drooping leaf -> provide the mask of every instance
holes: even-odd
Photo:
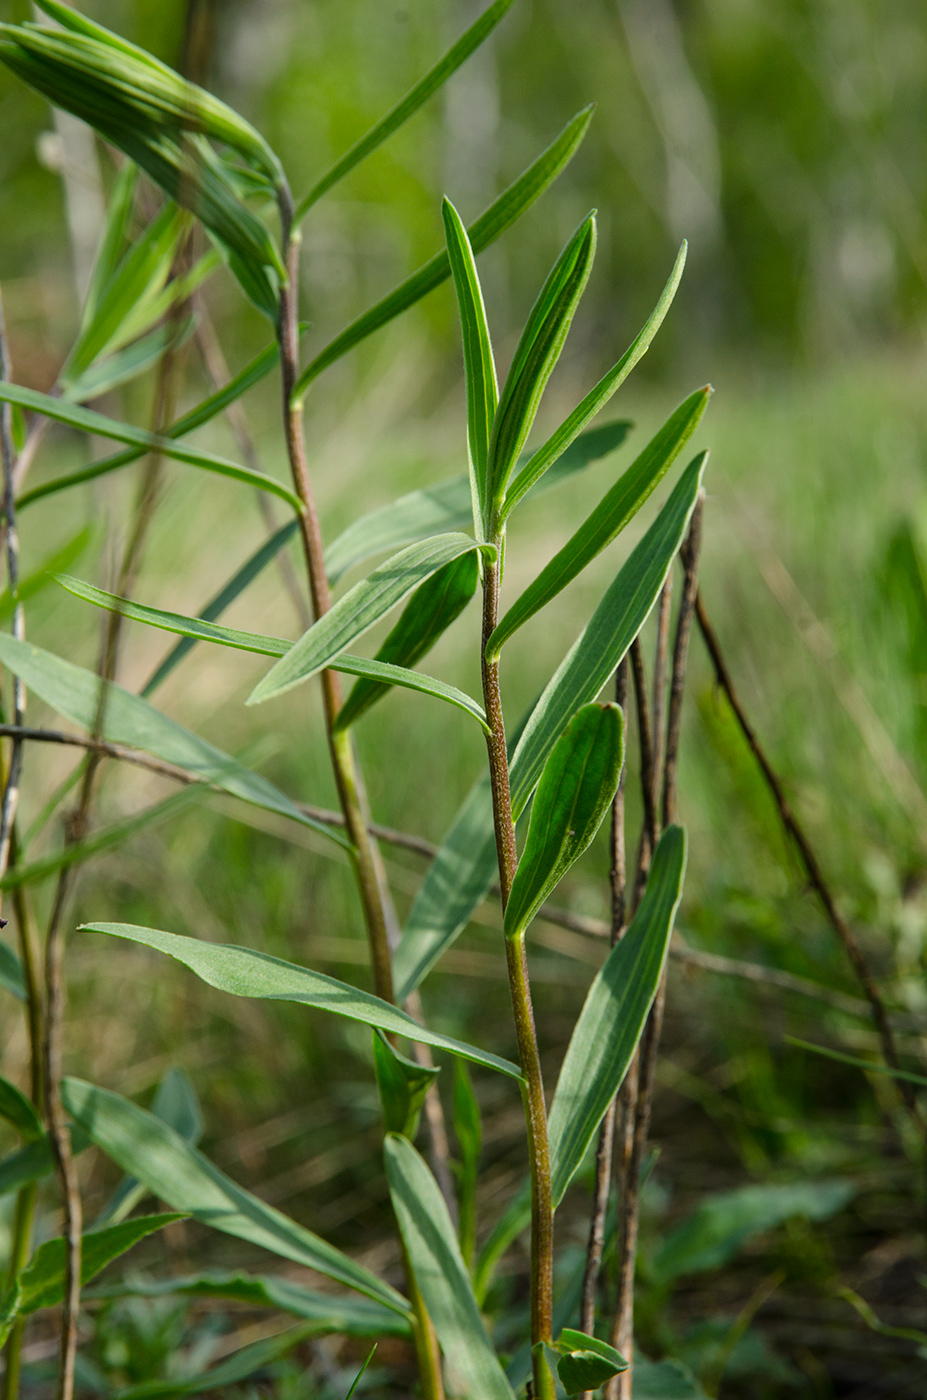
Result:
[[[606,494],[591,514],[506,613],[487,642],[487,657],[497,659],[505,643],[520,627],[558,595],[621,532],[650,496],[694,432],[708,402],[711,389],[703,389],[690,396],[670,418],[632,465]],[[704,463],[709,455],[705,451],[699,459]]]
[[[661,836],[653,858],[644,897],[623,939],[614,947],[593,982],[574,1030],[565,1056],[549,1117],[552,1195],[555,1206],[561,1201],[626,1073],[660,983],[682,889],[687,845],[683,828],[669,826]]]
[[[620,360],[594,387],[540,448],[532,454],[508,487],[502,511],[502,519],[506,518],[514,507],[557,462],[586,426],[616,391],[648,349],[672,302],[685,264],[687,245],[684,240],[669,279],[650,318]]]
[[[473,550],[490,548],[463,534],[446,534],[407,546],[350,589],[300,638],[254,689],[247,703],[256,704],[284,693],[331,665],[341,653],[443,566]]]
[[[457,1165],[457,1176],[459,1211],[459,1237],[462,1257],[472,1271],[475,1249],[476,1221],[476,1194],[479,1176],[479,1162],[482,1145],[482,1125],[480,1111],[466,1062],[458,1058],[454,1062],[453,1097],[453,1125],[460,1156]]]
[[[473,252],[478,253],[488,246],[516,221],[553,182],[572,157],[582,140],[591,119],[593,108],[587,107],[575,115],[555,140],[484,212],[467,230]],[[299,377],[294,392],[297,397],[302,396],[316,377],[366,338],[416,303],[448,278],[450,269],[447,253],[442,251],[339,334],[310,361]]]
[[[385,1130],[413,1139],[417,1132],[422,1107],[428,1090],[437,1077],[438,1069],[420,1065],[394,1049],[380,1030],[373,1033],[373,1054],[375,1075],[383,1114]]]
[[[376,654],[376,661],[411,668],[418,663],[462,612],[476,592],[479,579],[478,557],[475,551],[460,557],[438,571],[412,595],[395,627],[390,632]],[[336,728],[343,729],[352,726],[390,687],[362,677],[357,681],[337,717]]]
[[[26,994],[22,965],[19,958],[7,944],[0,940],[0,985],[20,1001],[25,1002]]]
[[[229,628],[219,624],[151,608],[113,595],[69,576],[59,576],[58,582],[76,596],[126,617],[196,640],[206,641],[257,654],[285,657],[294,646],[291,641]],[[362,677],[381,687],[399,686],[425,693],[449,703],[476,718],[485,731],[488,727],[483,709],[477,702],[455,687],[409,668],[343,653],[330,663],[333,669]]]
[[[490,487],[494,509],[500,507],[509,478],[530,431],[545,388],[560,355],[574,315],[591,270],[596,244],[596,219],[591,212],[582,222],[559,257],[540,292],[521,336],[504,385],[492,429],[490,456]]]
[[[122,923],[95,923],[80,926],[88,931],[109,934],[149,946],[179,960],[209,985],[233,995],[287,1001],[308,1005],[392,1033],[439,1048],[520,1079],[520,1070],[511,1062],[423,1027],[399,1008],[361,990],[314,971],[247,948],[207,942],[166,932]]]
[[[315,1334],[312,1323],[299,1325],[241,1348],[210,1369],[195,1376],[149,1380],[112,1392],[109,1400],[171,1400],[178,1397],[223,1390],[227,1386],[235,1385],[276,1362],[302,1341]]]
[[[0,401],[15,403],[82,431],[131,444],[145,452],[155,452],[193,466],[240,481],[280,497],[298,511],[302,509],[299,498],[288,488],[274,478],[203,450],[187,447],[173,437],[157,435],[114,420],[87,408],[13,384],[0,382]]]
[[[242,800],[302,823],[349,848],[349,844],[338,830],[313,821],[270,782],[115,683],[105,683],[105,700],[100,704],[100,680],[95,674],[28,643],[0,632],[0,661],[23,680],[32,692],[87,732],[93,733],[102,713],[101,737],[108,741],[139,749],[195,773],[208,782]]]
[[[615,704],[599,705],[591,702],[577,712],[547,758],[534,799],[526,842],[516,870],[504,917],[505,937],[518,938],[570,868],[591,843],[614,798],[624,758],[624,723],[621,709]]]
[[[467,401],[467,423],[469,458],[469,472],[474,528],[479,538],[485,538],[488,527],[490,440],[498,402],[498,391],[492,346],[478,273],[467,232],[454,206],[445,197],[442,208],[449,262],[456,294],[462,335]]]
[[[628,1362],[614,1347],[599,1339],[571,1328],[564,1328],[555,1345],[557,1351],[562,1354],[557,1366],[558,1376],[568,1396],[598,1389],[607,1381],[628,1368]]]
[[[85,1233],[82,1238],[81,1263],[81,1282],[89,1282],[110,1263],[125,1253],[141,1240],[170,1224],[186,1217],[181,1213],[165,1213],[136,1218],[105,1229]],[[19,1310],[25,1314],[59,1304],[64,1296],[66,1264],[66,1241],[59,1236],[40,1246],[21,1276],[22,1296]]]
[[[391,1198],[408,1258],[445,1357],[462,1384],[464,1394],[486,1400],[515,1400],[487,1334],[445,1202],[428,1167],[408,1140],[393,1133],[386,1138],[385,1157]]]
[[[29,1143],[40,1140],[44,1137],[45,1131],[40,1115],[31,1100],[11,1082],[0,1076],[0,1116],[14,1127],[24,1142]]]
[[[408,1312],[406,1301],[385,1282],[308,1230],[237,1185],[188,1142],[157,1117],[119,1095],[70,1077],[62,1082],[64,1106],[93,1142],[125,1172],[143,1182],[150,1192],[169,1205],[225,1233],[238,1237],[332,1278],[404,1315]]]

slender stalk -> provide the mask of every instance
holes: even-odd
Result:
[[[540,1345],[552,1340],[553,1222],[546,1106],[526,958],[525,937],[505,938],[506,959],[515,1026],[525,1083],[523,1089],[529,1149],[532,1202],[531,1260],[531,1337],[533,1354],[535,1400],[553,1400],[555,1386]],[[483,584],[482,681],[484,707],[490,728],[487,741],[502,907],[506,907],[517,864],[517,853],[511,803],[507,750],[500,692],[498,662],[486,661],[486,644],[498,621],[500,572],[498,559],[485,567]]]
[[[667,679],[673,584],[673,575],[669,572],[661,592],[657,618],[657,630],[653,685],[652,716],[652,729],[654,749],[654,760],[652,770],[652,793],[651,798],[654,810],[658,809],[659,783],[663,766],[664,744],[664,723],[666,712]]]

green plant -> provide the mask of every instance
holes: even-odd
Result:
[[[480,1311],[498,1257],[531,1217],[530,1346],[533,1396],[553,1400],[557,1376],[566,1394],[590,1393],[630,1370],[619,1349],[595,1335],[595,1312],[580,1330],[553,1322],[554,1215],[635,1063],[639,1170],[660,1022],[664,968],[686,864],[685,834],[675,823],[675,772],[687,639],[694,608],[703,451],[687,466],[562,662],[511,739],[502,701],[501,660],[506,642],[586,568],[642,508],[694,434],[712,391],[691,393],[507,612],[499,604],[513,511],[533,491],[580,468],[624,437],[626,425],[589,426],[650,346],[683,274],[684,247],[652,315],[627,351],[538,448],[524,450],[593,266],[596,216],[584,218],[541,287],[500,391],[475,255],[506,230],[555,178],[578,146],[591,114],[583,111],[469,230],[445,200],[446,250],[302,364],[299,317],[300,223],[312,204],[412,115],[503,17],[512,0],[497,0],[411,93],[297,202],[276,154],[248,123],[197,85],[55,0],[41,0],[56,25],[0,25],[0,59],[53,102],[82,118],[127,158],[114,187],[107,230],[76,341],[51,395],[15,385],[3,365],[5,511],[14,632],[0,637],[0,659],[15,679],[13,742],[0,841],[20,928],[23,955],[6,976],[28,1005],[34,1066],[32,1099],[5,1085],[0,1110],[24,1141],[5,1168],[21,1185],[9,1284],[0,1305],[7,1344],[6,1396],[15,1396],[24,1317],[32,1308],[64,1302],[58,1395],[71,1400],[81,1283],[137,1240],[186,1214],[310,1268],[360,1294],[363,1301],[336,1302],[278,1279],[202,1277],[185,1285],[193,1295],[267,1300],[302,1319],[287,1333],[192,1379],[168,1380],[158,1394],[188,1394],[233,1382],[319,1331],[412,1337],[427,1400],[451,1390],[503,1400],[514,1392]],[[213,943],[135,925],[94,922],[81,927],[164,951],[228,994],[310,1005],[372,1028],[388,1180],[404,1260],[407,1295],[239,1186],[202,1155],[172,1109],[146,1111],[106,1089],[61,1076],[65,933],[71,873],[82,859],[126,831],[88,832],[95,777],[103,756],[134,759],[180,780],[189,790],[141,818],[148,823],[208,785],[315,830],[349,854],[368,932],[374,994],[249,948]],[[304,396],[323,369],[449,277],[459,305],[467,395],[468,477],[442,493],[416,493],[360,520],[325,549],[304,442]],[[661,808],[658,762],[645,760],[646,823],[635,881],[613,927],[613,946],[585,999],[547,1112],[525,944],[533,918],[612,812],[618,841],[626,727],[622,705],[597,701],[627,657],[658,600],[665,652],[670,619],[667,579],[681,551],[686,579],[673,659]],[[394,685],[451,703],[484,731],[488,764],[432,864],[395,952],[390,944],[395,917],[373,835],[351,728]],[[196,641],[275,657],[248,703],[264,703],[318,677],[341,821],[322,820],[252,770],[154,709],[147,696]],[[59,575],[69,592],[110,613],[97,676],[24,640],[16,552],[17,508],[148,457],[114,594]],[[274,494],[295,514],[196,617],[150,608],[131,598],[164,458]],[[459,1137],[466,1138],[459,1233],[440,1183],[413,1144],[422,1107],[434,1090],[433,1048],[513,1079],[524,1102],[530,1180],[474,1261],[474,1179],[480,1129],[458,1069]],[[504,911],[504,946],[519,1064],[427,1027],[417,990],[497,877]],[[22,862],[14,810],[24,743],[32,736],[24,724],[24,687],[83,728],[88,752],[63,852],[35,867]],[[220,258],[273,328],[276,343],[190,413],[173,418],[171,380],[192,327],[187,303]],[[290,485],[184,441],[279,364]],[[296,642],[228,628],[217,617],[294,533],[300,536],[314,621]],[[44,419],[125,444],[126,450],[16,497],[12,408],[33,415],[18,458],[29,460]],[[175,1213],[83,1225],[73,1155],[90,1141]],[[481,590],[480,700],[413,668]],[[184,638],[139,696],[115,682],[121,631],[131,619]],[[160,366],[156,422],[142,430],[82,405],[154,364]],[[29,1256],[36,1183],[54,1165],[65,1207],[64,1237]],[[24,890],[40,875],[57,874],[42,980]],[[137,239],[127,239],[139,169],[167,200]],[[401,604],[402,615],[373,659],[349,649]],[[335,601],[332,582],[346,568],[396,549]],[[189,260],[193,230],[203,230],[217,252]],[[397,1037],[419,1047],[413,1060],[396,1048]],[[345,703],[340,674],[359,678]],[[528,819],[520,855],[515,824]],[[593,1300],[599,1260],[590,1253]]]

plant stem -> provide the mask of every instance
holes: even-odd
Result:
[[[504,939],[511,999],[524,1081],[523,1091],[529,1148],[532,1208],[531,1254],[531,1333],[535,1400],[553,1400],[555,1386],[540,1344],[552,1342],[553,1223],[547,1115],[527,965],[524,933]],[[485,566],[483,583],[482,684],[484,707],[490,729],[487,740],[502,905],[505,910],[517,864],[517,853],[511,803],[507,749],[500,692],[498,662],[486,661],[486,644],[498,621],[500,570],[498,553],[496,560]]]

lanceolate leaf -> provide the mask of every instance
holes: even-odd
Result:
[[[202,450],[186,447],[172,437],[159,436],[127,424],[118,422],[96,412],[14,384],[0,382],[0,401],[15,403],[85,432],[132,444],[146,452],[154,452],[206,470],[238,480],[281,497],[298,511],[302,509],[298,496],[274,478]]]
[[[395,1050],[381,1031],[376,1030],[373,1036],[374,1069],[382,1108],[385,1130],[413,1139],[417,1132],[421,1110],[428,1090],[439,1072],[437,1068],[420,1065]],[[462,1062],[455,1060],[455,1065]]]
[[[8,1194],[30,1183],[51,1174],[55,1168],[55,1161],[49,1139],[45,1135],[41,1140],[33,1142],[8,1155],[0,1161],[0,1195]],[[71,1148],[74,1156],[89,1146],[89,1140],[81,1129],[72,1126],[70,1130]]]
[[[470,474],[474,527],[479,537],[484,537],[488,527],[489,465],[491,434],[498,401],[498,393],[493,353],[481,288],[472,249],[463,224],[454,206],[445,198],[442,207],[449,261],[457,298],[462,337],[467,397],[467,420]]]
[[[81,926],[89,931],[109,934],[148,946],[175,958],[196,973],[207,984],[232,995],[294,1002],[314,1007],[381,1030],[434,1046],[520,1080],[520,1070],[511,1062],[423,1027],[400,1009],[372,995],[324,975],[247,948],[213,943],[129,924],[98,923]]]
[[[613,949],[594,981],[574,1030],[565,1057],[549,1117],[552,1193],[555,1206],[561,1201],[627,1071],[661,979],[683,883],[687,843],[683,829],[671,825],[660,838],[649,873],[645,895],[625,935]]]
[[[196,1146],[203,1134],[204,1124],[201,1110],[194,1086],[185,1071],[176,1066],[162,1077],[150,1107],[153,1114],[174,1129],[185,1140]],[[147,1187],[132,1176],[126,1174],[94,1222],[94,1229],[119,1223],[127,1217],[148,1193]]]
[[[92,321],[101,298],[122,260],[128,243],[139,173],[137,165],[130,161],[125,161],[115,179],[108,203],[105,227],[84,304],[81,321],[81,330]]]
[[[189,316],[181,320],[171,319],[127,347],[95,363],[68,387],[67,396],[72,402],[82,403],[101,396],[139,376],[158,363],[167,351],[175,349],[185,342],[195,328],[195,318]]]
[[[460,1157],[457,1173],[459,1212],[459,1237],[462,1256],[468,1268],[472,1270],[475,1248],[476,1226],[476,1202],[482,1139],[482,1125],[479,1107],[465,1061],[458,1058],[454,1062],[453,1103],[453,1124]]]
[[[104,704],[100,705],[100,680],[95,674],[26,642],[0,632],[0,661],[23,680],[32,692],[87,732],[94,732],[102,712],[101,737],[108,741],[133,747],[185,768],[235,797],[304,824],[350,849],[349,844],[341,833],[307,817],[273,784],[115,683],[106,683]]]
[[[119,1095],[77,1079],[66,1079],[61,1087],[66,1109],[104,1153],[126,1172],[141,1181],[160,1200],[225,1233],[250,1241],[277,1255],[324,1274],[406,1316],[407,1302],[390,1286],[308,1230],[238,1186],[189,1143],[161,1120]]]
[[[648,349],[672,302],[685,264],[687,244],[683,241],[672,273],[650,318],[620,360],[594,387],[546,442],[536,451],[511,483],[506,493],[502,514],[504,520],[513,508],[558,459],[621,385]]]
[[[473,252],[478,253],[493,242],[544,192],[571,159],[583,137],[592,115],[593,107],[588,107],[574,117],[551,145],[535,161],[467,230]],[[296,397],[302,395],[318,375],[374,332],[391,321],[447,279],[450,269],[447,252],[439,253],[386,297],[353,322],[312,359],[300,376],[295,389]]]
[[[581,707],[555,745],[544,767],[535,796],[526,841],[516,872],[503,919],[506,938],[516,938],[523,933],[541,905],[593,839],[615,795],[624,756],[624,723],[621,709],[615,703],[602,706],[593,703]]]
[[[487,656],[496,659],[510,636],[561,592],[625,527],[652,493],[693,434],[704,411],[711,391],[706,389],[693,394],[680,406],[632,465],[603,498],[593,512],[508,611],[491,636],[487,645]],[[707,461],[707,453],[702,453],[702,462]]]
[[[144,606],[118,597],[68,576],[59,576],[57,581],[74,595],[129,618],[196,640],[207,641],[249,652],[280,657],[287,655],[294,645],[291,641],[233,629],[217,624]],[[380,689],[396,685],[431,695],[453,705],[474,717],[488,731],[484,712],[478,703],[455,687],[411,669],[376,660],[342,654],[329,664],[334,669],[365,678]]]
[[[406,1139],[392,1133],[386,1139],[385,1154],[390,1193],[407,1254],[445,1358],[463,1384],[463,1394],[482,1400],[514,1400],[514,1395],[489,1340],[444,1200],[425,1162]]]
[[[468,604],[476,591],[479,579],[478,557],[471,551],[438,571],[420,587],[408,602],[399,620],[376,654],[376,661],[412,668],[427,653]],[[346,728],[355,723],[390,687],[362,677],[355,684],[337,719],[337,728]]]
[[[95,534],[93,525],[87,525],[40,563],[36,569],[24,578],[20,579],[15,597],[6,587],[0,594],[0,621],[12,617],[18,602],[25,602],[42,591],[53,582],[55,574],[72,566],[88,547]]]
[[[403,98],[340,158],[313,186],[297,205],[296,218],[301,219],[307,211],[329,189],[343,178],[397,130],[439,90],[447,80],[484,41],[508,11],[514,0],[494,0],[435,65],[417,82]]]
[[[490,485],[494,506],[500,507],[508,480],[534,421],[545,387],[560,355],[574,314],[590,273],[596,247],[596,227],[594,215],[590,214],[577,229],[549,275],[532,310],[515,353],[503,390],[492,430]]]
[[[440,568],[472,550],[489,548],[462,534],[446,534],[406,547],[354,586],[300,638],[252,692],[248,704],[256,704],[284,693],[332,664],[343,651]]]
[[[22,965],[18,957],[4,942],[0,941],[0,987],[4,988],[20,1001],[26,1001],[26,995]]]
[[[176,1212],[136,1218],[102,1230],[89,1232],[83,1235],[81,1255],[81,1283],[88,1282],[110,1263],[125,1253],[141,1240],[185,1216]],[[63,1238],[55,1238],[40,1246],[21,1276],[22,1296],[20,1311],[26,1314],[59,1304],[63,1300],[65,1280],[65,1242]]]
[[[33,1142],[43,1139],[45,1131],[42,1121],[33,1103],[12,1083],[0,1076],[0,1116],[14,1127],[25,1143]]]

